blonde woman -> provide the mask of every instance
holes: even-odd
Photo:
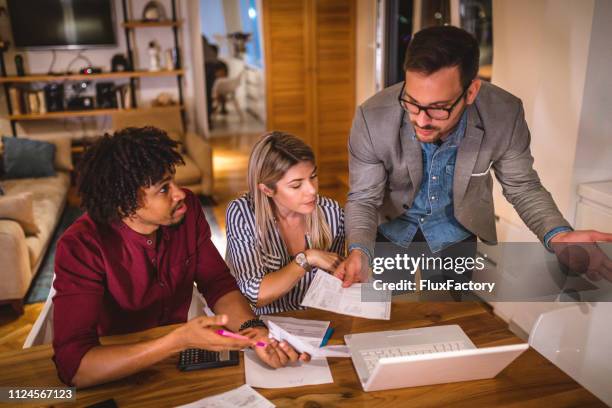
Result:
[[[300,304],[317,270],[333,272],[342,260],[344,253],[344,212],[336,201],[318,195],[317,169],[312,149],[297,137],[282,132],[272,132],[260,139],[254,147],[249,160],[248,171],[249,192],[229,204],[226,215],[228,245],[226,258],[242,292],[255,308],[257,314],[275,313],[302,308]]]

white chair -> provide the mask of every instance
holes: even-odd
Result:
[[[39,345],[52,343],[53,339],[53,304],[52,299],[55,294],[55,290],[52,284],[49,294],[41,311],[27,337],[23,345],[23,349]]]
[[[53,343],[53,304],[52,300],[55,293],[53,285],[41,312],[34,324],[23,345],[23,348],[28,348],[34,346]],[[214,314],[207,304],[204,298],[198,291],[194,283],[191,302],[188,314],[188,320],[201,315],[213,316]]]
[[[237,100],[236,93],[242,82],[242,78],[245,73],[244,68],[237,76],[230,78],[219,78],[215,80],[212,90],[212,95],[215,105],[212,109],[216,110],[219,106],[219,97],[223,96],[226,102],[227,103],[232,102],[242,122],[244,119],[244,114]]]
[[[207,316],[214,316],[214,312],[209,308],[203,296],[198,291],[195,283],[194,283],[192,299],[188,313],[187,321],[204,314]]]
[[[612,314],[612,303],[605,302],[589,304],[582,303],[541,314],[529,336],[529,345],[608,405],[612,407],[612,388],[609,383],[612,376],[612,350],[610,346],[612,342],[612,326],[609,321]]]

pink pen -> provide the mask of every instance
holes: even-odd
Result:
[[[246,340],[250,340],[248,337],[244,336],[221,329],[220,329],[216,331],[216,333],[222,336],[237,339]],[[267,343],[260,341],[256,342],[256,346],[261,347],[266,347]]]

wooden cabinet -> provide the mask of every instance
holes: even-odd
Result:
[[[347,171],[348,165],[347,143],[355,107],[355,65],[356,5],[353,0],[263,0],[263,25],[265,48],[266,91],[267,111],[267,126],[269,130],[286,131],[302,138],[314,148],[319,167],[320,184],[326,186],[337,184],[337,173]]]

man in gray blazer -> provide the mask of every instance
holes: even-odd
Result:
[[[406,72],[405,82],[384,89],[358,107],[353,123],[349,143],[350,190],[346,207],[346,226],[349,255],[334,273],[343,280],[345,287],[367,279],[367,266],[371,263],[376,240],[388,241],[405,248],[415,240],[425,241],[434,255],[461,242],[474,242],[476,237],[487,243],[497,243],[492,190],[491,169],[502,186],[504,196],[514,207],[523,221],[550,250],[563,243],[592,243],[598,241],[612,241],[612,235],[593,231],[574,231],[558,210],[550,194],[541,184],[533,165],[533,158],[530,151],[530,137],[521,100],[500,88],[477,79],[479,55],[478,43],[467,31],[454,27],[446,26],[425,29],[416,34],[408,46],[404,68]],[[612,263],[595,245],[591,245],[588,271],[591,278],[612,277]]]

